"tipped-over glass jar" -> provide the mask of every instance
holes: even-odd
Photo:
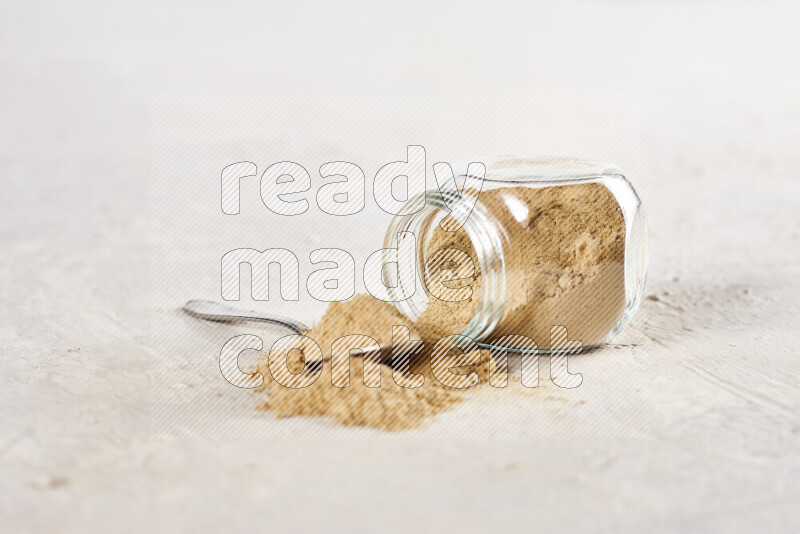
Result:
[[[385,248],[397,247],[397,238],[413,234],[416,241],[416,288],[411,297],[394,302],[399,311],[415,322],[419,330],[430,336],[464,335],[485,346],[518,350],[530,347],[530,339],[544,352],[551,348],[551,326],[565,326],[569,340],[580,341],[585,349],[609,341],[630,321],[641,300],[647,265],[647,234],[645,217],[640,199],[621,171],[612,165],[574,159],[502,157],[488,161],[481,191],[465,188],[462,194],[434,190],[425,192],[425,207],[414,214],[395,217],[386,234]],[[395,295],[412,293],[396,279]],[[468,217],[454,217],[451,213],[468,213]]]

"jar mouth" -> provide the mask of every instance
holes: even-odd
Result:
[[[507,237],[479,199],[462,226],[472,244],[481,273],[481,283],[480,294],[472,298],[478,298],[478,306],[470,321],[461,332],[448,332],[447,335],[460,334],[478,342],[490,335],[502,317],[506,294],[506,277],[503,244]],[[396,308],[409,319],[416,321],[431,298],[438,298],[427,290],[425,271],[428,264],[428,252],[427,247],[434,230],[443,218],[451,213],[469,209],[473,199],[468,193],[448,193],[447,201],[439,190],[430,190],[416,196],[411,203],[424,201],[424,208],[413,214],[395,217],[387,230],[384,243],[384,249],[396,248],[398,233],[409,232],[416,237],[416,255],[415,290],[411,297],[403,298],[413,289],[402,286],[402,277],[393,280],[394,286],[388,289]]]

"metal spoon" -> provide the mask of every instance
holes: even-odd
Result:
[[[262,312],[240,310],[214,301],[198,300],[190,300],[184,305],[183,310],[190,315],[201,319],[218,322],[233,323],[251,321],[258,321],[270,323],[285,327],[300,335],[304,335],[310,331],[309,327],[302,323],[293,319],[271,314],[260,313]]]
[[[233,323],[251,321],[258,321],[270,323],[285,327],[297,334],[304,335],[310,331],[309,327],[296,320],[276,315],[252,311],[240,310],[214,301],[198,300],[189,300],[182,309],[189,315],[205,320],[227,323]],[[387,360],[391,354],[391,346],[380,346],[381,360]],[[328,355],[323,359],[329,359]]]

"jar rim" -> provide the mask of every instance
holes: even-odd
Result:
[[[492,217],[478,198],[469,217],[464,221],[463,228],[473,245],[481,273],[481,293],[473,298],[478,298],[478,307],[470,321],[459,334],[479,342],[491,333],[499,322],[504,309],[506,293],[506,283],[505,260],[503,253],[504,238],[500,231],[501,227],[493,222]],[[426,228],[434,222],[439,225],[438,216],[444,217],[451,213],[451,208],[462,202],[464,206],[472,205],[458,195],[448,195],[447,203],[439,190],[429,190],[416,196],[424,201],[424,207],[416,213],[395,217],[387,230],[384,245],[385,249],[392,248],[397,236],[400,232],[412,232],[418,240],[416,258],[418,268],[416,273],[427,299],[438,298],[428,291],[424,278],[421,274],[427,263],[426,239],[429,233]],[[417,303],[410,297],[392,302],[402,314],[414,320],[418,319],[421,311]],[[398,286],[389,290],[393,296],[404,293],[398,279]],[[416,235],[419,229],[425,230],[423,236]]]
[[[486,169],[485,181],[495,183],[520,183],[583,180],[595,177],[614,175],[623,175],[621,169],[615,165],[598,161],[558,156],[524,156],[505,155],[486,158],[479,161],[485,161]]]

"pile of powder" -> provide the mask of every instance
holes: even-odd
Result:
[[[503,188],[482,193],[478,200],[506,231],[509,238],[503,247],[506,264],[507,293],[502,317],[490,339],[506,335],[525,335],[535,340],[540,348],[549,347],[549,325],[566,325],[570,339],[582,341],[585,347],[600,342],[618,321],[624,309],[624,251],[625,229],[622,211],[611,193],[599,183],[539,188]],[[461,302],[444,302],[433,297],[414,325],[391,305],[367,295],[358,295],[349,301],[333,303],[308,335],[318,343],[324,357],[329,357],[334,340],[356,333],[370,338],[355,337],[344,348],[355,348],[373,340],[383,347],[391,347],[393,325],[409,326],[411,339],[423,339],[424,346],[405,371],[390,368],[385,350],[377,371],[381,375],[380,387],[367,387],[363,380],[366,362],[360,358],[351,358],[349,387],[340,388],[332,385],[330,361],[323,364],[322,372],[310,386],[296,389],[277,385],[269,371],[284,366],[290,373],[300,373],[304,368],[301,350],[278,351],[260,365],[270,399],[262,407],[283,418],[298,415],[325,416],[343,425],[372,427],[385,430],[400,430],[420,426],[430,417],[453,407],[467,390],[447,388],[434,377],[429,365],[432,348],[441,337],[462,332],[476,311],[481,289],[481,275],[475,250],[464,229],[448,233],[437,226],[425,250],[428,256],[443,248],[458,248],[473,258],[476,270],[471,280],[472,298]],[[459,367],[453,372],[467,376],[476,371],[479,384],[487,384],[496,364],[487,350],[462,356],[472,364]],[[425,384],[415,388],[402,387],[393,380],[392,371],[403,381],[421,373]],[[302,374],[281,374],[281,382],[299,384],[313,375],[308,369]]]
[[[368,294],[358,294],[348,301],[331,303],[323,316],[318,323],[314,325],[313,332],[310,337],[316,341],[325,356],[330,354],[332,343],[343,336],[355,335],[348,345],[358,347],[373,340],[383,347],[391,347],[392,341],[392,326],[397,325],[407,325],[410,329],[410,338],[419,339],[417,329],[391,305],[378,300]]]
[[[314,341],[317,346],[305,341],[291,347],[301,349],[290,351],[288,347],[285,354],[279,354],[285,360],[289,371],[293,373],[301,373],[306,361],[329,360],[333,343],[341,338],[345,338],[336,345],[339,352],[347,352],[351,349],[368,347],[375,344],[381,347],[381,358],[386,359],[390,356],[393,326],[404,326],[408,329],[407,334],[410,339],[419,339],[419,331],[391,305],[375,298],[368,294],[359,294],[347,301],[331,303],[320,320],[315,324],[311,332],[305,337]]]
[[[277,417],[304,416],[325,416],[340,424],[348,426],[364,426],[394,431],[417,427],[430,417],[449,409],[463,398],[463,389],[448,388],[435,378],[430,367],[430,351],[435,343],[426,342],[422,352],[412,359],[407,370],[393,369],[388,363],[389,352],[384,350],[376,371],[380,377],[380,387],[368,387],[365,383],[365,359],[358,357],[350,358],[350,378],[348,387],[337,387],[332,384],[332,366],[329,360],[323,364],[322,371],[310,385],[303,387],[315,374],[309,370],[304,371],[301,350],[274,351],[260,363],[259,370],[265,378],[263,389],[269,389],[269,400],[260,407],[273,412]],[[392,305],[364,294],[342,303],[332,303],[322,318],[307,336],[325,348],[325,358],[329,357],[331,343],[340,337],[355,334],[365,334],[387,347],[391,345],[392,325],[408,325],[408,320],[401,316]],[[472,363],[450,369],[453,374],[466,376],[476,372],[480,383],[487,383],[495,366],[488,350],[482,350],[460,356],[456,350],[453,358]],[[363,346],[358,343],[372,341],[362,336],[354,336],[354,341],[343,346],[347,348]],[[424,382],[417,387],[403,387],[397,383],[409,385],[421,375]],[[410,339],[419,339],[416,330],[410,325]],[[440,377],[444,369],[438,369]],[[294,348],[307,348],[301,345]]]

